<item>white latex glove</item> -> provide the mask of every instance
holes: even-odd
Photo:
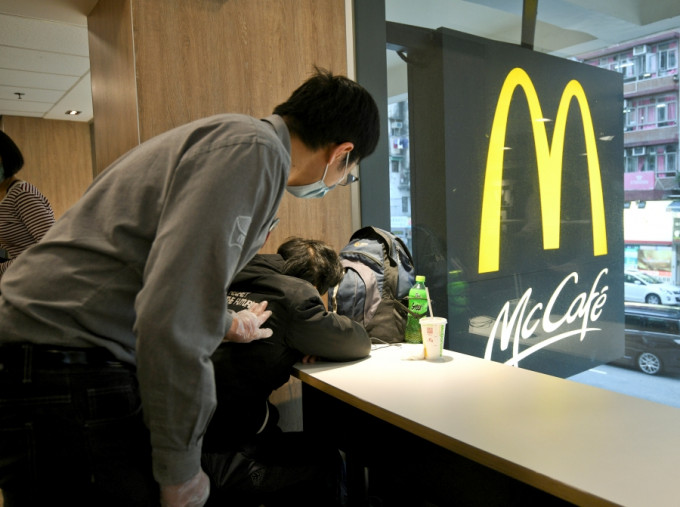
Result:
[[[270,329],[265,328],[261,330],[260,326],[271,316],[272,311],[265,311],[267,306],[267,300],[260,303],[253,305],[248,309],[237,312],[234,316],[231,327],[224,338],[224,341],[243,343],[247,343],[258,339],[271,337],[274,332]]]
[[[204,506],[208,499],[210,491],[210,481],[201,468],[196,475],[182,484],[161,486],[161,507],[200,507]]]

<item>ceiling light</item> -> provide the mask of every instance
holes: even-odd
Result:
[[[68,115],[74,116],[78,115],[82,113],[82,111],[70,110],[68,110],[64,113]]]

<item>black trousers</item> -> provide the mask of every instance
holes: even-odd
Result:
[[[229,505],[246,507],[264,505],[268,507],[293,505],[298,506],[331,507],[344,505],[344,463],[338,449],[315,440],[302,432],[283,432],[276,426],[272,426],[231,452],[203,453],[202,466],[211,481],[211,494],[207,506]]]
[[[143,421],[136,377],[133,370],[94,351],[60,350],[52,351],[27,345],[22,347],[0,347],[0,483],[6,507],[51,505],[58,502],[77,507],[108,506],[159,506],[159,491],[152,475],[149,435]],[[77,364],[63,364],[67,358]]]

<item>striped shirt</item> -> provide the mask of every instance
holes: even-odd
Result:
[[[19,181],[10,185],[5,197],[0,203],[0,248],[7,251],[10,260],[0,263],[0,278],[5,273],[16,257],[29,247],[38,242],[55,222],[54,213],[47,198],[33,185],[25,181]]]

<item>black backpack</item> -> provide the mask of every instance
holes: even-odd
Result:
[[[352,235],[350,241],[338,254],[345,269],[345,275],[339,285],[330,289],[328,293],[328,299],[331,310],[351,318],[364,326],[373,341],[394,343],[403,342],[408,311],[408,292],[414,283],[415,271],[412,255],[402,239],[387,231],[369,226],[358,230]]]

